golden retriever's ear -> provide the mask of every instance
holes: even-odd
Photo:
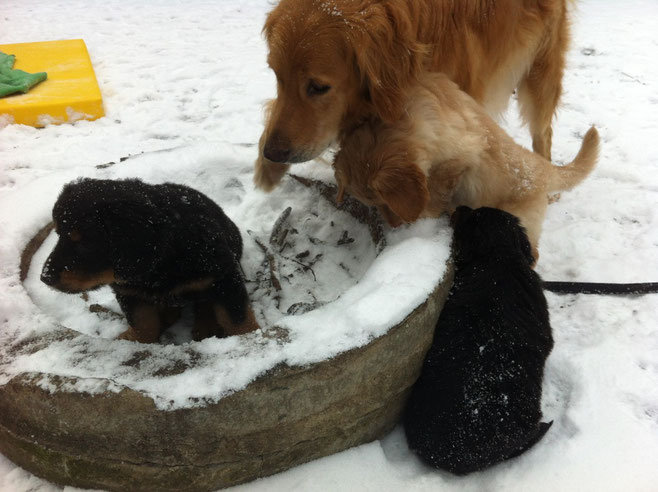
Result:
[[[268,42],[271,40],[274,24],[277,23],[281,15],[278,9],[274,8],[267,16],[265,22],[262,29],[262,33]]]
[[[381,215],[391,227],[396,227],[401,226],[403,222],[401,218],[392,212],[390,208],[386,205],[380,205],[377,207],[379,211]]]
[[[384,4],[374,4],[350,18],[348,23],[358,26],[347,30],[361,82],[367,91],[371,102],[377,114],[386,122],[392,122],[400,118],[404,109],[407,89],[422,69],[423,59],[427,51],[426,46],[416,41],[416,33],[410,21],[408,10],[402,3],[391,2]]]
[[[336,197],[336,203],[339,205],[343,203],[344,199],[345,192],[345,188],[341,181],[338,184],[338,191]]]
[[[427,206],[430,199],[426,176],[417,165],[411,162],[401,164],[384,166],[371,180],[370,187],[393,213],[406,223],[416,221]]]

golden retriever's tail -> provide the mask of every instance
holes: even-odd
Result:
[[[599,135],[595,127],[592,126],[584,136],[579,152],[573,161],[567,165],[563,166],[552,166],[554,172],[549,184],[549,191],[551,192],[571,189],[587,177],[594,167],[597,161],[599,153]]]

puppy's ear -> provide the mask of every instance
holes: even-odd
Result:
[[[473,212],[473,211],[470,207],[462,205],[457,207],[455,211],[452,214],[450,218],[450,223],[453,228],[456,228],[462,222],[468,218]]]
[[[452,216],[451,221],[454,230],[453,241],[453,247],[457,264],[464,264],[477,259],[512,258],[525,262],[530,266],[534,265],[536,259],[533,255],[533,251],[525,229],[516,216],[501,210],[485,207],[474,210],[460,206]]]
[[[407,89],[422,69],[423,56],[428,52],[426,46],[416,41],[416,33],[408,17],[408,13],[402,2],[390,2],[385,4],[375,3],[347,18],[347,23],[350,28],[347,32],[361,81],[377,114],[386,122],[392,122],[400,118],[404,109]]]
[[[381,215],[391,227],[396,227],[401,226],[403,222],[399,216],[392,212],[390,208],[386,205],[380,205],[377,207],[379,211]]]
[[[426,176],[417,165],[411,162],[400,163],[385,165],[375,174],[370,183],[370,187],[392,212],[405,222],[412,222],[416,220],[427,206],[429,202],[429,194]],[[393,225],[389,219],[384,217]]]
[[[337,194],[335,199],[336,203],[340,205],[344,200],[345,193],[346,189],[345,184],[345,179],[343,175],[343,172],[338,169],[334,166],[334,174],[337,184],[338,189]]]
[[[514,222],[514,226],[517,232],[519,249],[524,257],[527,261],[530,266],[534,267],[534,266],[538,260],[538,251],[534,250],[532,246],[528,237],[526,229],[521,225],[519,220]]]
[[[336,202],[338,205],[342,204],[344,200],[345,190],[345,186],[339,180],[338,185],[338,189],[336,197]]]

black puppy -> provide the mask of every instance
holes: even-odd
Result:
[[[455,271],[454,284],[437,323],[432,345],[426,356],[421,375],[413,388],[404,417],[404,426],[410,448],[431,465],[458,474],[474,472],[522,453],[538,441],[552,423],[540,423],[541,415],[540,405],[544,364],[553,346],[547,306],[539,277],[531,267],[534,261],[527,235],[516,217],[506,212],[490,208],[471,209],[460,206],[453,216],[454,235],[453,252]]]
[[[40,280],[58,290],[73,293],[90,290],[109,283],[131,327],[118,338],[148,343],[158,341],[161,332],[178,318],[182,306],[187,303],[195,303],[194,340],[214,335],[233,335],[247,332],[258,328],[250,305],[239,262],[242,252],[242,242],[239,230],[216,203],[196,190],[177,184],[150,185],[136,179],[116,180],[80,179],[64,187],[53,208],[53,220],[59,240],[44,265]]]

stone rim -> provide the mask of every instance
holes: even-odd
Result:
[[[94,395],[64,391],[46,392],[35,383],[46,374],[21,374],[0,388],[0,451],[15,463],[43,478],[59,484],[111,490],[212,490],[254,480],[383,436],[396,424],[403,410],[407,395],[420,370],[424,356],[431,342],[434,327],[452,281],[452,267],[448,265],[446,274],[427,300],[385,334],[362,347],[350,350],[331,359],[304,367],[292,367],[281,364],[258,378],[245,388],[205,407],[174,410],[158,410],[151,399],[131,389]],[[33,255],[50,232],[51,225],[40,230],[24,249],[21,259],[20,279],[25,279]],[[56,336],[63,339],[80,335],[63,327]],[[52,340],[47,337],[29,341],[35,350]]]

